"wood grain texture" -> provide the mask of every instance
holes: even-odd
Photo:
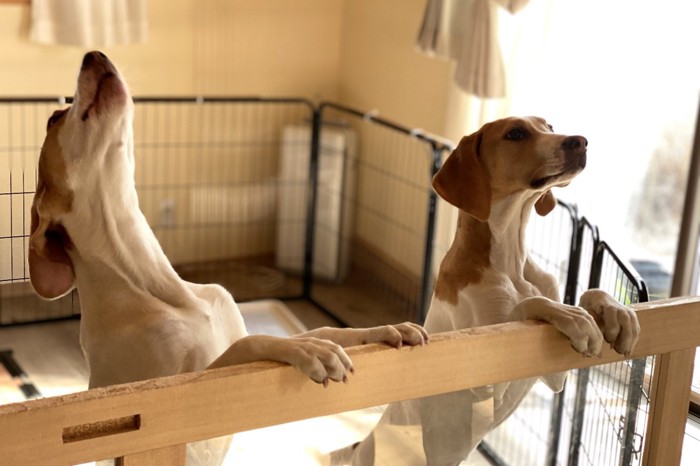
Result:
[[[430,344],[422,347],[395,349],[382,345],[369,345],[348,349],[357,371],[347,384],[333,384],[326,389],[310,381],[291,367],[276,363],[262,362],[139,382],[0,407],[0,430],[3,434],[0,457],[9,464],[43,464],[48,457],[57,464],[74,464],[92,460],[117,457],[282,423],[494,383],[622,360],[621,356],[606,347],[600,358],[585,358],[571,349],[567,340],[548,324],[526,321],[432,335]],[[681,298],[636,306],[642,330],[640,339],[632,358],[693,348],[700,344],[700,298]],[[65,443],[62,437],[65,427],[87,425],[137,415],[140,419],[139,429]],[[660,458],[654,465],[669,465]],[[670,378],[664,383],[675,384]]]
[[[695,355],[695,348],[661,354],[655,361],[655,370],[652,382],[649,418],[647,424],[647,440],[644,445],[643,466],[657,465],[680,465],[684,437],[689,409],[690,387],[692,378]]]
[[[186,445],[177,445],[168,447],[133,454],[123,457],[117,459],[115,466],[184,466],[186,463]]]

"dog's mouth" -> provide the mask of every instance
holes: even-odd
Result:
[[[81,111],[81,118],[84,122],[92,116],[98,115],[115,106],[120,106],[128,99],[128,92],[116,68],[103,53],[94,51],[86,54],[81,65],[75,102]]]
[[[531,188],[536,189],[541,189],[545,187],[551,187],[559,183],[567,183],[585,168],[586,164],[586,153],[584,152],[574,156],[567,156],[565,159],[561,169],[552,174],[540,173],[551,170],[547,167],[543,167],[535,173],[530,184]]]
[[[103,94],[103,89],[105,88],[105,84],[110,80],[116,79],[118,81],[118,76],[112,72],[108,72],[103,74],[99,77],[93,99],[92,100],[82,114],[81,119],[84,121],[88,119],[90,114],[90,111],[97,108],[99,106],[101,97]]]
[[[540,178],[533,180],[530,184],[531,188],[535,189],[539,189],[544,187],[546,186],[551,182],[557,179],[562,176],[563,176],[563,172],[559,174],[553,175]]]
[[[49,259],[55,262],[65,262],[67,259],[66,251],[73,246],[67,231],[61,224],[54,224],[49,227],[45,233],[46,243],[46,251]]]

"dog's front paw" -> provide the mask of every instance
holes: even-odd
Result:
[[[538,319],[553,324],[558,331],[567,337],[574,350],[588,357],[600,355],[604,338],[593,316],[581,307],[562,304],[541,296],[537,296],[523,299],[513,310],[513,320],[532,319]]]
[[[429,337],[427,331],[420,325],[410,322],[405,322],[398,324],[381,326],[367,329],[367,334],[363,343],[385,343],[400,348],[404,343],[411,346],[424,345],[429,341]]]
[[[347,373],[354,373],[352,362],[342,347],[331,341],[310,337],[308,338],[296,338],[285,341],[289,343],[284,360],[318,383],[322,383],[324,387],[328,386],[330,380],[338,382],[347,382]]]
[[[579,305],[593,315],[601,328],[605,339],[615,351],[628,357],[636,345],[640,331],[639,323],[635,311],[621,304],[604,291],[597,289],[591,289],[582,294]]]

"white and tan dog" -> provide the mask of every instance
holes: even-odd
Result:
[[[453,243],[442,261],[425,327],[431,333],[529,319],[539,319],[551,323],[570,340],[573,349],[587,356],[599,355],[604,339],[619,353],[629,355],[638,340],[639,326],[635,313],[617,302],[601,290],[589,290],[582,295],[579,307],[561,304],[556,278],[539,268],[528,256],[525,240],[526,226],[533,207],[541,216],[549,213],[557,204],[550,188],[566,186],[586,165],[587,140],[581,136],[558,135],[541,117],[503,119],[487,124],[474,134],[464,137],[433,179],[433,186],[440,196],[459,209],[457,229]],[[418,443],[422,442],[425,461],[430,466],[455,466],[465,459],[485,435],[509,416],[534,384],[535,378],[390,405],[374,431],[361,443],[332,455],[334,464],[346,463],[349,455],[353,465],[372,465],[381,448],[380,439],[391,438],[392,425],[402,425],[401,432],[409,432],[409,425],[417,426],[412,438]],[[555,391],[561,390],[566,377],[564,373],[543,377],[544,382]]]
[[[32,209],[29,261],[31,283],[40,296],[51,299],[64,295],[77,286],[81,305],[80,340],[89,368],[89,384],[91,388],[259,360],[274,360],[291,364],[319,383],[347,380],[347,373],[354,369],[342,347],[374,342],[386,342],[395,346],[421,344],[428,339],[422,327],[409,323],[365,329],[320,328],[293,338],[248,335],[239,310],[231,295],[221,286],[193,284],[182,280],[173,269],[139,208],[134,182],[133,103],[126,85],[115,67],[102,52],[90,52],[84,57],[72,106],[54,113],[50,118],[39,162],[38,181]],[[189,464],[219,464],[225,451],[225,445],[214,451],[214,445],[205,443],[188,449]]]

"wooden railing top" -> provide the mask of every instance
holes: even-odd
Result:
[[[531,320],[432,335],[430,344],[420,347],[396,349],[381,345],[368,345],[349,349],[356,371],[347,384],[332,384],[327,388],[312,382],[289,366],[270,362],[255,363],[115,386],[62,396],[0,406],[0,454],[3,464],[44,464],[48,457],[54,464],[72,464],[126,455],[273,425],[398,401],[577,368],[619,361],[624,358],[606,347],[600,358],[586,358],[573,351],[566,339],[550,325]],[[700,345],[700,298],[679,298],[636,305],[642,332],[632,358],[693,348]]]

